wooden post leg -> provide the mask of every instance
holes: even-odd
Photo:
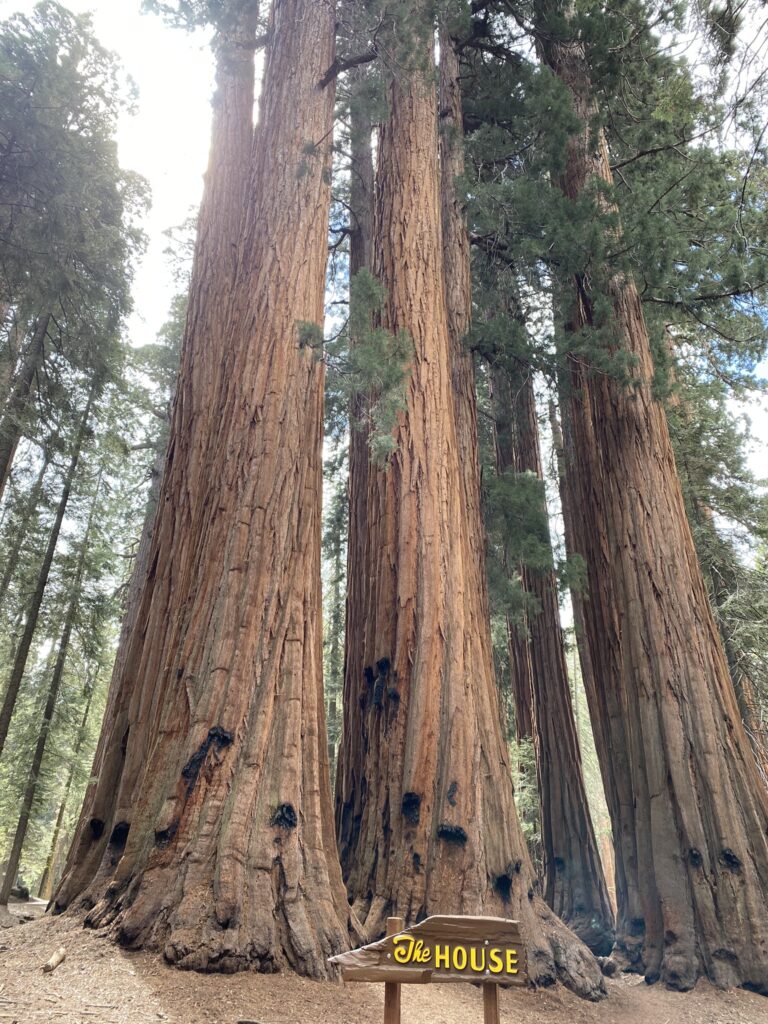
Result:
[[[401,985],[398,983],[386,982],[384,997],[384,1024],[401,1024]],[[387,921],[386,935],[395,934],[403,930],[405,925],[404,920],[398,917],[389,917]]]
[[[500,1024],[498,996],[498,985],[489,983],[483,985],[484,1024]]]

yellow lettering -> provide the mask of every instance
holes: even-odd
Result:
[[[465,948],[460,946],[455,946],[453,952],[453,967],[457,970],[462,970],[466,968],[467,962],[467,952]]]
[[[411,935],[404,934],[393,937],[394,958],[397,963],[402,964],[408,964],[411,960],[415,941]]]
[[[472,970],[476,972],[481,972],[485,969],[486,961],[485,951],[484,947],[473,947],[470,948],[470,965]]]
[[[447,968],[450,966],[450,947],[437,945],[435,948],[435,967],[439,969],[441,966]]]
[[[495,948],[489,949],[489,969],[492,974],[499,974],[503,972],[504,966],[502,958],[499,950]]]
[[[518,964],[517,955],[517,951],[513,949],[506,949],[506,974],[514,974],[518,973],[517,962]]]

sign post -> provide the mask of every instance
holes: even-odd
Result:
[[[472,982],[481,984],[483,989],[484,1024],[499,1024],[498,985],[523,985],[527,983],[527,958],[517,922],[501,918],[450,916],[433,916],[405,930],[402,918],[388,918],[386,938],[332,958],[330,962],[340,968],[344,981],[383,982],[385,986],[384,1024],[400,1024],[400,987],[402,983]]]
[[[401,1024],[401,987],[399,982],[385,982],[384,1007],[384,1024]],[[390,917],[387,921],[387,935],[390,936],[403,931],[405,922],[402,918]]]

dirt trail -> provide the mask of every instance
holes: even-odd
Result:
[[[381,1024],[383,1017],[383,986],[312,982],[289,975],[242,974],[230,976],[185,973],[165,966],[156,955],[123,952],[103,936],[83,929],[78,919],[64,918],[39,920],[0,932],[0,1024],[146,1024],[235,1024],[245,1020],[268,1024]],[[647,985],[635,976],[608,981],[609,997],[598,1005],[585,1003],[565,991],[501,991],[501,1024],[768,1024],[768,999],[744,991],[720,992],[701,982],[693,993],[682,994]],[[404,986],[403,997],[403,1024],[481,1024],[483,1017],[481,991],[469,985]],[[51,975],[42,974],[42,964],[61,945],[66,946],[67,960]]]

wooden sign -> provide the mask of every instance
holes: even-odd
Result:
[[[344,981],[385,982],[385,1024],[400,1024],[400,983],[475,982],[484,985],[485,1024],[498,1024],[498,984],[523,985],[527,983],[527,960],[517,922],[501,918],[457,916],[434,916],[404,930],[402,918],[389,918],[386,938],[355,950],[337,955],[329,961],[339,967]]]

